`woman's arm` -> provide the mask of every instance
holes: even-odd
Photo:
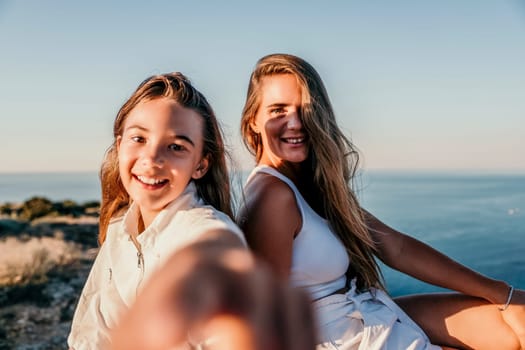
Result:
[[[506,303],[510,287],[507,283],[489,278],[466,267],[420,241],[393,229],[385,224],[369,213],[365,213],[370,232],[377,244],[378,256],[384,263],[393,268],[430,284],[457,291],[469,295],[483,298],[494,304],[501,305]]]
[[[261,175],[254,178],[245,191],[245,202],[242,206],[237,220],[239,225],[245,234],[248,244],[255,253],[269,263],[273,270],[281,277],[288,279],[291,267],[293,243],[294,238],[302,226],[302,219],[292,190],[283,182],[273,176]]]
[[[420,241],[395,230],[386,225],[369,213],[365,213],[370,232],[377,244],[379,258],[386,264],[391,267],[428,283],[460,292],[466,295],[482,298],[499,308],[501,312],[475,312],[472,305],[468,306],[472,301],[468,301],[463,304],[471,310],[467,313],[455,310],[449,320],[451,327],[448,331],[462,339],[461,334],[472,334],[472,330],[478,328],[467,326],[462,320],[485,316],[491,318],[483,320],[485,324],[490,324],[493,330],[502,329],[500,320],[510,327],[521,344],[521,348],[525,349],[525,291],[516,288],[510,296],[510,286],[504,282],[489,278],[472,270],[457,262]],[[431,333],[433,316],[429,316],[420,305],[416,302],[412,312],[408,309],[404,308],[426,331]],[[449,312],[454,308],[451,297],[448,302],[439,304],[434,298],[430,303],[434,309],[433,314],[437,313],[440,305]],[[418,298],[407,298],[404,302],[406,307]],[[453,326],[453,318],[460,320],[458,327]],[[422,296],[419,300],[425,300]]]

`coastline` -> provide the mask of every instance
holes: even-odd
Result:
[[[525,174],[484,174],[465,172],[461,173],[397,171],[386,170],[369,172],[358,177],[359,196],[363,206],[386,223],[431,245],[461,263],[491,277],[507,281],[517,288],[525,289],[525,262],[522,254],[525,249],[525,191],[523,187]],[[30,220],[18,220],[15,214],[0,214],[0,256],[15,251],[20,255],[34,256],[52,267],[46,274],[44,280],[18,287],[0,287],[0,348],[63,349],[71,318],[82,287],[97,250],[97,208],[90,199],[98,196],[98,174],[90,173],[79,178],[48,176],[26,177],[5,187],[0,173],[0,187],[21,198],[17,203],[7,205],[13,209],[20,208],[33,197],[27,199],[27,194],[32,192],[25,181],[41,181],[31,186],[43,189],[38,194],[46,197],[26,208]],[[387,285],[392,295],[435,292],[436,288],[384,268]],[[38,249],[26,251],[31,244],[35,247],[48,245],[56,250],[78,250],[74,260],[63,254],[62,265],[53,265],[53,255],[38,253]],[[11,236],[28,246],[3,245]],[[2,197],[0,208],[6,208],[6,197]],[[66,198],[75,193],[78,203]],[[242,174],[236,173],[234,179],[241,182]],[[37,212],[39,202],[44,205]],[[46,211],[50,214],[36,217]]]

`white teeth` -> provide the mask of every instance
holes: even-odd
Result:
[[[160,183],[164,181],[160,179],[150,178],[143,176],[137,176],[138,179],[142,182],[146,184],[153,185],[159,184]]]
[[[289,143],[296,144],[300,143],[304,141],[304,138],[289,138],[285,140]]]

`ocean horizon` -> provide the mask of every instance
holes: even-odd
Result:
[[[363,207],[387,224],[428,244],[463,264],[493,278],[504,280],[518,288],[525,289],[525,174],[517,172],[437,171],[411,171],[371,170],[362,173],[357,179],[357,194]],[[53,201],[72,200],[81,203],[100,200],[99,172],[61,172],[57,173],[0,173],[0,203],[12,202],[22,202],[34,196],[43,196]],[[419,281],[383,266],[383,270],[388,290],[394,296],[413,293],[444,291],[442,289]],[[234,192],[238,191],[247,173],[239,171],[234,182]]]
[[[0,172],[0,203],[17,203],[25,201],[35,196],[42,196],[54,201],[73,200],[79,202],[95,201],[99,200],[101,195],[98,171],[54,171],[38,172],[29,171],[25,172]],[[491,177],[517,177],[525,180],[525,169],[496,170],[492,169],[461,169],[457,170],[439,169],[369,169],[360,173],[356,178],[357,187],[356,193],[362,192],[368,178],[382,177],[425,178],[430,181],[436,177],[478,177],[482,178]],[[238,191],[250,171],[239,170],[231,173],[234,179],[233,190]]]

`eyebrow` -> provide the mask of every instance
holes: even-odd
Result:
[[[184,140],[189,143],[193,146],[195,146],[194,142],[189,137],[185,135],[177,135],[176,134],[175,139],[179,139]]]
[[[271,104],[266,106],[265,108],[283,107],[285,107],[288,105],[285,103],[273,103]]]
[[[175,135],[172,137],[176,140],[181,140],[185,141],[189,143],[193,146],[195,147],[195,144],[192,139],[188,136],[184,135]],[[124,131],[127,131],[133,129],[137,129],[146,132],[150,130],[139,125],[130,125],[130,126],[124,129]]]

